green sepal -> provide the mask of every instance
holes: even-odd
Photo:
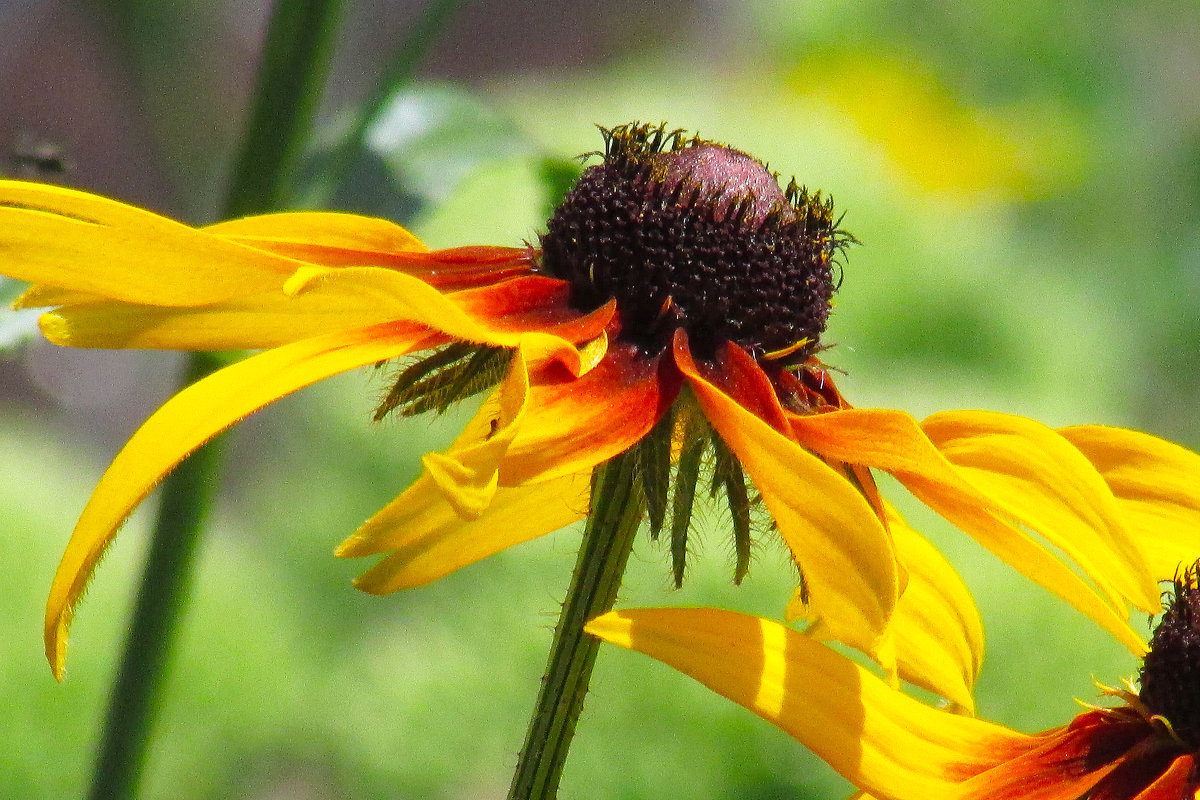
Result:
[[[676,588],[682,587],[687,551],[687,542],[702,457],[707,445],[707,437],[697,430],[701,426],[695,417],[688,420],[684,436],[684,443],[677,467],[673,496],[671,539],[672,570]]]
[[[651,540],[656,540],[664,525],[671,474],[671,442],[674,424],[673,409],[669,409],[637,446],[637,468],[640,475],[650,526]]]
[[[414,387],[433,374],[466,357],[475,350],[475,346],[467,343],[453,343],[407,366],[397,374],[388,393],[377,407],[373,419],[378,422],[397,408],[407,403],[414,394]]]
[[[440,414],[454,404],[498,384],[503,378],[513,352],[509,349],[462,343],[454,343],[403,369],[395,380],[387,395],[377,408],[373,418],[377,421],[394,411],[405,417],[414,416],[431,410]]]
[[[734,584],[740,584],[748,572],[751,547],[751,537],[750,532],[752,503],[747,490],[746,477],[736,456],[724,444],[716,434],[711,438],[716,456],[713,479],[714,492],[718,482],[723,487],[732,519],[735,554]]]

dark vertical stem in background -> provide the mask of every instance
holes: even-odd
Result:
[[[225,219],[279,209],[284,206],[293,176],[311,134],[313,120],[327,73],[340,15],[341,0],[279,0],[273,13],[265,42],[251,114],[222,215]]]
[[[122,659],[113,686],[89,796],[93,800],[121,800],[135,796],[149,740],[154,709],[160,692],[173,634],[182,613],[201,531],[216,488],[220,456],[219,447],[211,443],[192,454],[164,481],[157,521],[143,573]],[[198,353],[192,357],[185,380],[190,381],[205,376],[217,367],[215,355]]]
[[[114,683],[89,796],[94,800],[120,800],[135,797],[148,746],[154,714],[174,634],[184,608],[201,532],[219,480],[220,444],[219,439],[198,449],[163,481],[160,508],[122,659]],[[279,0],[272,14],[262,57],[252,112],[225,206],[225,218],[273,210],[284,204],[291,178],[311,132],[313,117],[325,80],[334,37],[340,15],[340,0]],[[220,357],[205,352],[191,355],[184,386],[201,379],[220,367]]]

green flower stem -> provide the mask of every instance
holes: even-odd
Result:
[[[612,609],[646,502],[636,472],[636,451],[630,450],[595,469],[591,510],[564,607],[557,624],[546,671],[509,794],[509,800],[547,800],[556,796],[558,784],[582,706],[600,642],[582,630],[587,621]]]
[[[170,649],[172,635],[183,612],[201,531],[218,482],[220,451],[219,439],[195,451],[163,483],[161,504],[128,636],[111,695],[89,796],[95,800],[120,800],[135,797]],[[329,56],[340,13],[340,0],[280,0],[275,6],[268,29],[252,114],[227,200],[224,216],[231,217],[272,210],[282,204],[297,162],[310,135],[312,120],[328,69]],[[199,380],[223,366],[221,357],[212,353],[193,353],[183,386]]]

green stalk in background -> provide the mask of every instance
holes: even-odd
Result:
[[[185,603],[200,535],[218,483],[221,441],[215,440],[195,452],[163,482],[160,508],[125,648],[115,679],[89,795],[94,800],[121,800],[135,797],[150,738],[151,728],[173,637]],[[313,118],[328,70],[330,54],[340,15],[340,0],[278,0],[270,20],[249,124],[222,215],[226,218],[268,211],[280,206],[287,195],[289,183],[311,132]],[[211,374],[222,364],[218,355],[198,353],[191,355],[183,386]]]

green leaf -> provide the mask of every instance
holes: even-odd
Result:
[[[325,205],[346,210],[379,215],[406,223],[425,208],[441,204],[472,176],[502,161],[528,160],[531,172],[544,173],[559,194],[562,170],[543,166],[553,161],[509,118],[496,111],[472,93],[450,84],[426,84],[399,90],[384,103],[357,143],[347,140],[357,134],[354,130],[341,130],[327,136],[310,161],[301,195],[303,205]]]

